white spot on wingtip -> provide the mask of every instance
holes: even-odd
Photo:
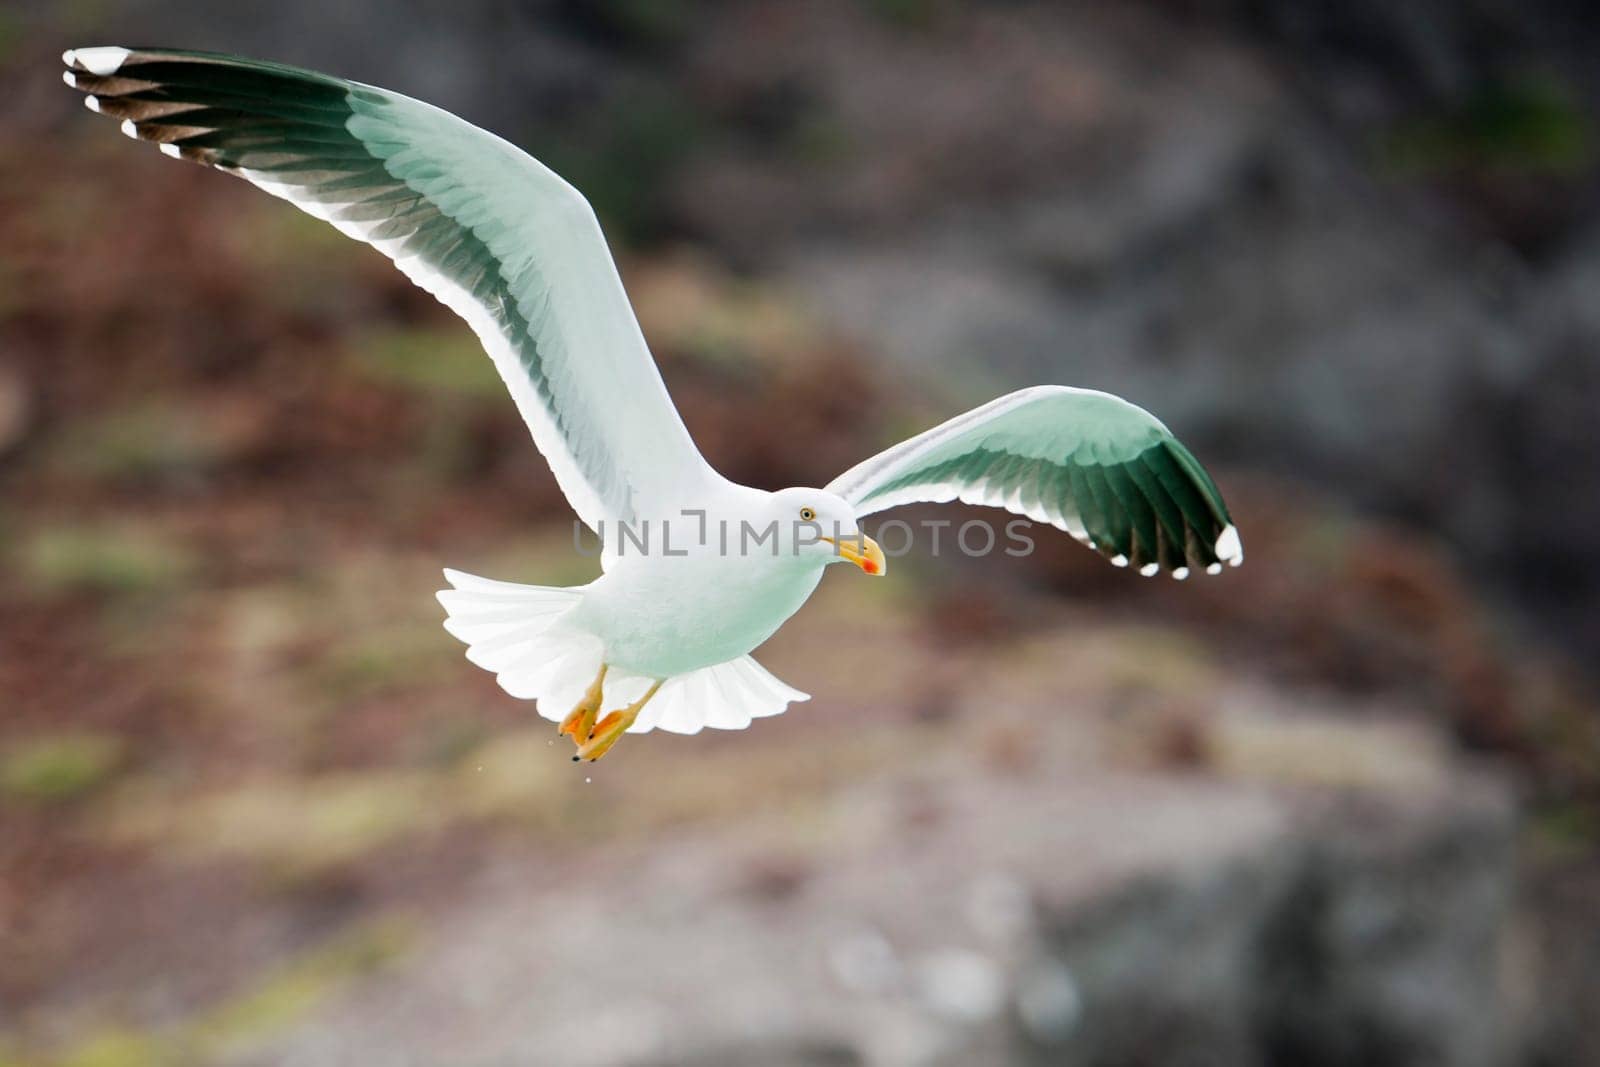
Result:
[[[105,76],[115,73],[131,53],[129,49],[112,46],[73,49],[63,54],[63,59],[68,65],[78,67],[97,75]]]
[[[77,82],[75,74],[71,71],[62,71],[62,79],[66,85],[73,88],[77,88]]]
[[[1172,572],[1172,576],[1175,580],[1182,581],[1188,577],[1190,573],[1188,567],[1179,567]]]
[[[1222,560],[1234,566],[1240,565],[1243,561],[1242,545],[1235,526],[1229,524],[1222,532],[1217,539],[1214,546],[1214,553]]]
[[[1206,573],[1209,575],[1216,575],[1221,573],[1223,566],[1221,563],[1212,563],[1206,567]]]
[[[181,158],[181,151],[178,145],[171,143],[160,143],[159,148],[163,154],[173,158]]]
[[[84,103],[86,107],[93,112],[99,113],[101,109],[100,101],[96,95],[89,95],[84,98]]]
[[[1110,561],[1115,567],[1126,567],[1129,562],[1128,558],[1124,555],[1119,553],[1111,558]]]
[[[1150,563],[1141,567],[1139,571],[1140,575],[1146,577],[1154,576],[1159,571],[1160,567],[1158,563]]]
[[[135,123],[131,119],[122,121],[120,128],[121,132],[128,137],[137,139],[138,133]]]

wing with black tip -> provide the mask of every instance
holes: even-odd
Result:
[[[1242,545],[1219,490],[1199,462],[1153,415],[1106,392],[1044,385],[1012,393],[952,419],[870,458],[834,480],[827,488],[851,502],[862,516],[912,502],[958,501],[1003,508],[1062,529],[1122,567],[1131,565],[1147,576],[1165,570],[1181,580],[1197,569],[1212,573],[1243,562]]]
[[[124,134],[158,144],[162,152],[234,174],[383,252],[410,278],[468,321],[493,359],[565,494],[587,524],[670,513],[721,480],[702,459],[673,405],[639,328],[595,216],[587,201],[560,177],[511,144],[431,105],[388,91],[292,67],[207,53],[104,47],[65,52],[66,83],[86,93],[89,109],[120,121]]]

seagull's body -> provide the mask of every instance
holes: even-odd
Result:
[[[670,560],[641,556],[621,560],[585,588],[571,621],[600,637],[608,650],[607,663],[649,677],[673,677],[747,655],[764,642],[806,602],[821,580],[827,559],[749,554],[725,556],[698,548],[691,557]],[[683,640],[684,634],[695,634],[695,640]]]
[[[158,143],[163,152],[233,173],[385,253],[406,275],[463,317],[482,341],[575,512],[603,537],[602,576],[576,589],[521,585],[447,571],[446,626],[513,696],[531,699],[578,744],[578,758],[599,759],[625,731],[739,728],[807,697],[766,672],[750,655],[807,601],[829,563],[850,562],[870,574],[884,574],[884,554],[859,528],[860,517],[909,502],[954,500],[998,506],[1059,527],[1120,565],[1181,577],[1242,562],[1241,545],[1218,490],[1196,460],[1151,414],[1110,394],[1059,386],[1026,388],[958,416],[857,465],[823,488],[757,489],[727,481],[704,461],[672,403],[627,299],[594,213],[580,193],[522,150],[437,108],[386,90],[281,65],[193,51],[97,47],[65,52],[66,83],[85,92],[89,109],[120,119],[127,136]]]

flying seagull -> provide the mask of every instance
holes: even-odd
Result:
[[[808,600],[827,565],[845,561],[874,576],[885,573],[884,552],[858,525],[862,517],[907,503],[952,501],[997,506],[1061,529],[1118,565],[1179,578],[1243,562],[1240,540],[1216,485],[1189,451],[1153,415],[1109,393],[1044,385],[1005,395],[868,458],[821,488],[754,489],[724,479],[702,458],[668,394],[635,318],[593,210],[577,189],[512,144],[433,106],[380,88],[278,64],[194,51],[92,47],[64,52],[66,84],[87,93],[86,105],[165,153],[234,174],[381,251],[410,279],[465,319],[487,350],[572,508],[603,539],[602,576],[579,588],[508,584],[446,569],[445,626],[513,697],[529,699],[578,746],[574,759],[600,759],[625,732],[741,729],[808,696],[776,679],[749,655]]]

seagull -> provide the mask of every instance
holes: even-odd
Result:
[[[1105,392],[1055,385],[1024,388],[950,419],[857,464],[825,486],[764,491],[723,478],[704,460],[675,408],[631,308],[595,213],[577,189],[513,144],[429,104],[380,88],[275,63],[195,51],[92,46],[64,52],[64,81],[131,138],[156,144],[162,153],[236,175],[385,254],[407,277],[464,319],[485,347],[572,509],[601,539],[601,576],[583,587],[518,585],[445,569],[445,627],[512,697],[528,699],[577,746],[573,760],[599,760],[628,732],[739,729],[809,697],[766,672],[750,655],[808,600],[827,566],[843,562],[876,577],[886,573],[885,552],[860,526],[862,518],[909,503],[954,501],[996,507],[1057,527],[1120,566],[1179,579],[1243,562],[1240,538],[1212,477],[1158,419],[1133,404]]]

